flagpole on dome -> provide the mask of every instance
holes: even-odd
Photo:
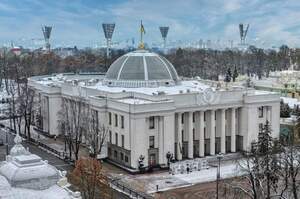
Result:
[[[140,30],[140,40],[139,49],[144,49],[143,34],[145,34],[145,30],[141,19]]]

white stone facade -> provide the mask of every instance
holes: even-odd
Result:
[[[79,75],[63,75],[65,76],[34,77],[29,79],[29,84],[40,94],[41,102],[41,111],[43,118],[43,130],[52,134],[60,134],[57,127],[57,114],[61,107],[62,98],[70,98],[79,95],[86,98],[93,110],[97,111],[99,123],[109,128],[111,133],[107,136],[108,146],[108,158],[120,164],[134,169],[138,169],[138,160],[141,155],[145,157],[144,162],[145,166],[155,165],[166,166],[168,161],[166,156],[168,152],[174,155],[175,160],[179,160],[197,157],[202,157],[219,153],[229,153],[249,149],[253,140],[257,139],[260,124],[270,120],[273,137],[279,137],[279,125],[280,99],[279,94],[243,88],[216,88],[206,85],[198,80],[179,81],[174,85],[170,85],[155,87],[139,87],[135,88],[121,87],[111,87],[103,80],[103,76]]]

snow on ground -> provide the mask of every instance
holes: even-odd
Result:
[[[216,180],[217,170],[217,166],[215,165],[208,169],[204,169],[199,171],[194,171],[188,174],[184,173],[185,174],[180,174],[172,175],[167,172],[151,174],[140,175],[134,176],[122,176],[121,180],[127,184],[129,184],[137,189],[141,187],[149,193],[153,193],[157,191],[157,184],[158,186],[158,191],[164,191],[178,188],[182,187],[191,186],[195,184],[202,183],[211,182]],[[243,174],[237,166],[236,161],[225,161],[221,163],[221,170],[220,174],[221,178],[230,178],[243,175]]]
[[[211,167],[208,169],[197,171],[195,171],[189,174],[181,174],[175,175],[175,177],[185,181],[192,184],[206,182],[215,181],[216,179],[217,167]],[[221,173],[221,178],[231,178],[236,176],[240,174],[240,172],[236,164],[224,164],[226,165],[222,165],[221,168],[220,175]]]

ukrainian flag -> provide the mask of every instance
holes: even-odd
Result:
[[[141,20],[141,23],[140,32],[144,34],[146,33],[145,30],[144,26],[143,25]]]

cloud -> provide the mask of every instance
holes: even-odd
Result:
[[[229,0],[224,2],[224,6],[225,12],[229,12],[228,13],[239,10],[241,8],[241,4],[239,0]]]
[[[146,0],[125,0],[111,1],[87,0],[83,1],[79,0],[75,0],[71,3],[67,0],[56,1],[48,0],[41,1],[37,0],[24,0],[21,2],[17,0],[2,0],[0,3],[0,24],[1,28],[0,37],[0,44],[12,40],[18,41],[21,38],[41,38],[42,36],[40,28],[42,24],[49,24],[54,26],[51,40],[55,44],[64,44],[84,46],[102,42],[104,40],[101,25],[102,22],[116,22],[116,29],[113,38],[116,41],[123,41],[133,38],[139,38],[138,26],[142,18],[146,31],[145,39],[149,43],[162,41],[158,27],[164,25],[170,26],[168,40],[196,41],[202,39],[210,39],[215,41],[219,39],[224,41],[235,40],[235,43],[239,42],[238,23],[250,23],[250,27],[248,37],[249,42],[257,38],[262,42],[269,46],[277,45],[278,46],[284,43],[294,46],[300,45],[300,40],[297,38],[300,33],[300,15],[298,11],[300,8],[300,2],[296,0],[216,0],[212,1],[202,0],[154,0],[150,1]]]

